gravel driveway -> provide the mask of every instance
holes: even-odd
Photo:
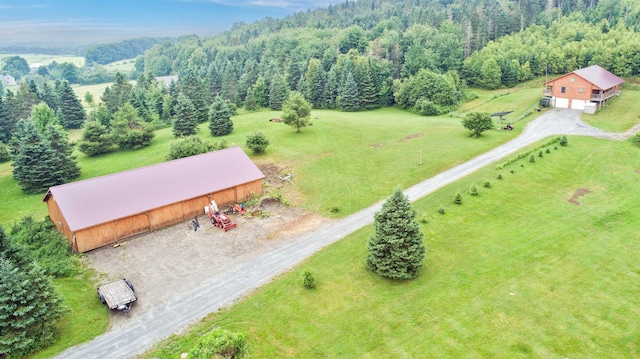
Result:
[[[118,330],[112,330],[88,343],[71,348],[56,358],[128,358],[141,353],[148,349],[156,342],[184,328],[188,325],[221,308],[229,305],[255,288],[267,283],[277,275],[285,272],[324,247],[371,223],[375,212],[381,209],[381,202],[340,220],[322,225],[316,230],[301,236],[295,240],[247,261],[228,268],[229,270],[214,274],[202,282],[200,286],[172,299],[163,306],[155,308],[118,326]],[[416,200],[479,169],[544,138],[554,135],[581,135],[620,140],[628,137],[634,132],[640,130],[639,126],[623,134],[608,133],[587,125],[580,121],[581,112],[574,110],[551,109],[529,124],[519,137],[488,152],[413,186],[405,191],[411,200]]]

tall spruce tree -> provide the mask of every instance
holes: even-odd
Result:
[[[207,121],[207,111],[205,89],[204,83],[200,76],[194,70],[188,69],[183,76],[181,75],[178,80],[178,90],[191,101],[195,110],[195,116],[197,123],[202,123]]]
[[[87,121],[84,127],[81,140],[78,144],[78,148],[80,151],[88,156],[95,156],[113,151],[113,142],[108,130],[103,124],[96,120],[97,121]]]
[[[76,157],[73,153],[73,147],[69,144],[68,134],[61,126],[56,123],[47,124],[42,133],[44,138],[49,146],[55,153],[58,164],[63,172],[63,178],[64,182],[74,179],[80,175],[80,168],[77,163]]]
[[[129,103],[125,103],[113,116],[110,123],[112,140],[118,145],[120,149],[137,149],[145,147],[150,144],[154,134],[150,126],[142,121],[138,114],[137,110]]]
[[[59,99],[59,109],[64,119],[63,126],[68,129],[74,129],[81,128],[83,123],[86,119],[86,114],[80,101],[67,81],[63,81],[60,86]]]
[[[282,110],[282,105],[288,96],[289,89],[287,86],[284,76],[280,75],[275,75],[271,82],[269,90],[269,107],[273,110]]]
[[[347,112],[352,112],[359,111],[361,107],[360,96],[357,85],[351,72],[350,71],[347,75],[343,85],[340,89],[339,94],[339,102],[341,110]]]
[[[196,110],[191,100],[183,94],[180,93],[175,111],[176,115],[173,126],[173,133],[175,137],[184,137],[192,135],[197,132],[197,125],[198,123]]]
[[[382,205],[382,210],[374,215],[375,235],[369,238],[367,247],[368,255],[365,261],[367,268],[382,276],[393,279],[411,279],[417,276],[424,260],[426,251],[423,241],[423,237],[418,224],[415,220],[416,212],[411,206],[408,198],[400,190],[396,190],[392,196]]]
[[[216,96],[209,110],[209,129],[212,136],[223,136],[233,132],[233,123],[231,119],[232,111],[231,103],[220,96]]]
[[[20,358],[50,344],[54,341],[55,328],[56,322],[66,313],[60,297],[41,268],[31,261],[25,261],[21,267],[3,253],[0,256],[0,319],[0,357],[4,354],[11,358]]]
[[[112,86],[106,87],[101,98],[102,102],[106,105],[110,113],[113,114],[118,111],[121,106],[128,102],[133,86],[129,82],[124,75],[119,72],[117,72],[115,76],[115,80]]]
[[[16,130],[12,139],[13,161],[13,176],[19,183],[23,192],[31,194],[40,193],[45,191],[50,187],[64,183],[66,177],[64,166],[58,154],[52,149],[50,145],[37,130],[32,121],[22,119],[16,125]]]

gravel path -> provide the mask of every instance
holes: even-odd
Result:
[[[221,308],[227,306],[256,288],[269,282],[276,276],[292,268],[322,248],[373,222],[374,213],[380,210],[382,201],[374,205],[336,222],[322,226],[317,230],[301,237],[296,241],[266,254],[240,267],[212,278],[197,289],[185,294],[183,298],[151,311],[145,315],[135,319],[115,331],[110,331],[87,343],[70,348],[55,358],[129,358],[147,350],[155,343],[183,329],[188,325]],[[426,180],[404,191],[412,201],[420,198],[481,168],[544,138],[555,135],[580,135],[617,140],[625,139],[640,130],[640,125],[623,134],[608,133],[587,125],[580,121],[581,112],[574,110],[551,109],[528,125],[519,137],[488,152]]]

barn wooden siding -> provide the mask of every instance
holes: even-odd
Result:
[[[117,242],[122,239],[143,233],[148,232],[178,223],[182,221],[191,219],[195,216],[203,214],[203,208],[208,205],[211,200],[215,200],[218,205],[222,206],[233,203],[240,203],[244,201],[253,193],[262,195],[262,180],[257,180],[242,185],[190,199],[157,208],[141,213],[107,222],[73,232],[69,228],[52,194],[46,201],[51,219],[70,242],[75,251],[81,253]],[[96,206],[99,206],[99,201],[96,201]]]

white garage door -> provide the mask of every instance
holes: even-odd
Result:
[[[555,107],[562,108],[568,108],[569,106],[569,99],[567,98],[556,98],[555,103]]]
[[[574,109],[580,110],[584,110],[586,102],[587,101],[583,100],[573,99],[571,102],[571,108]]]

